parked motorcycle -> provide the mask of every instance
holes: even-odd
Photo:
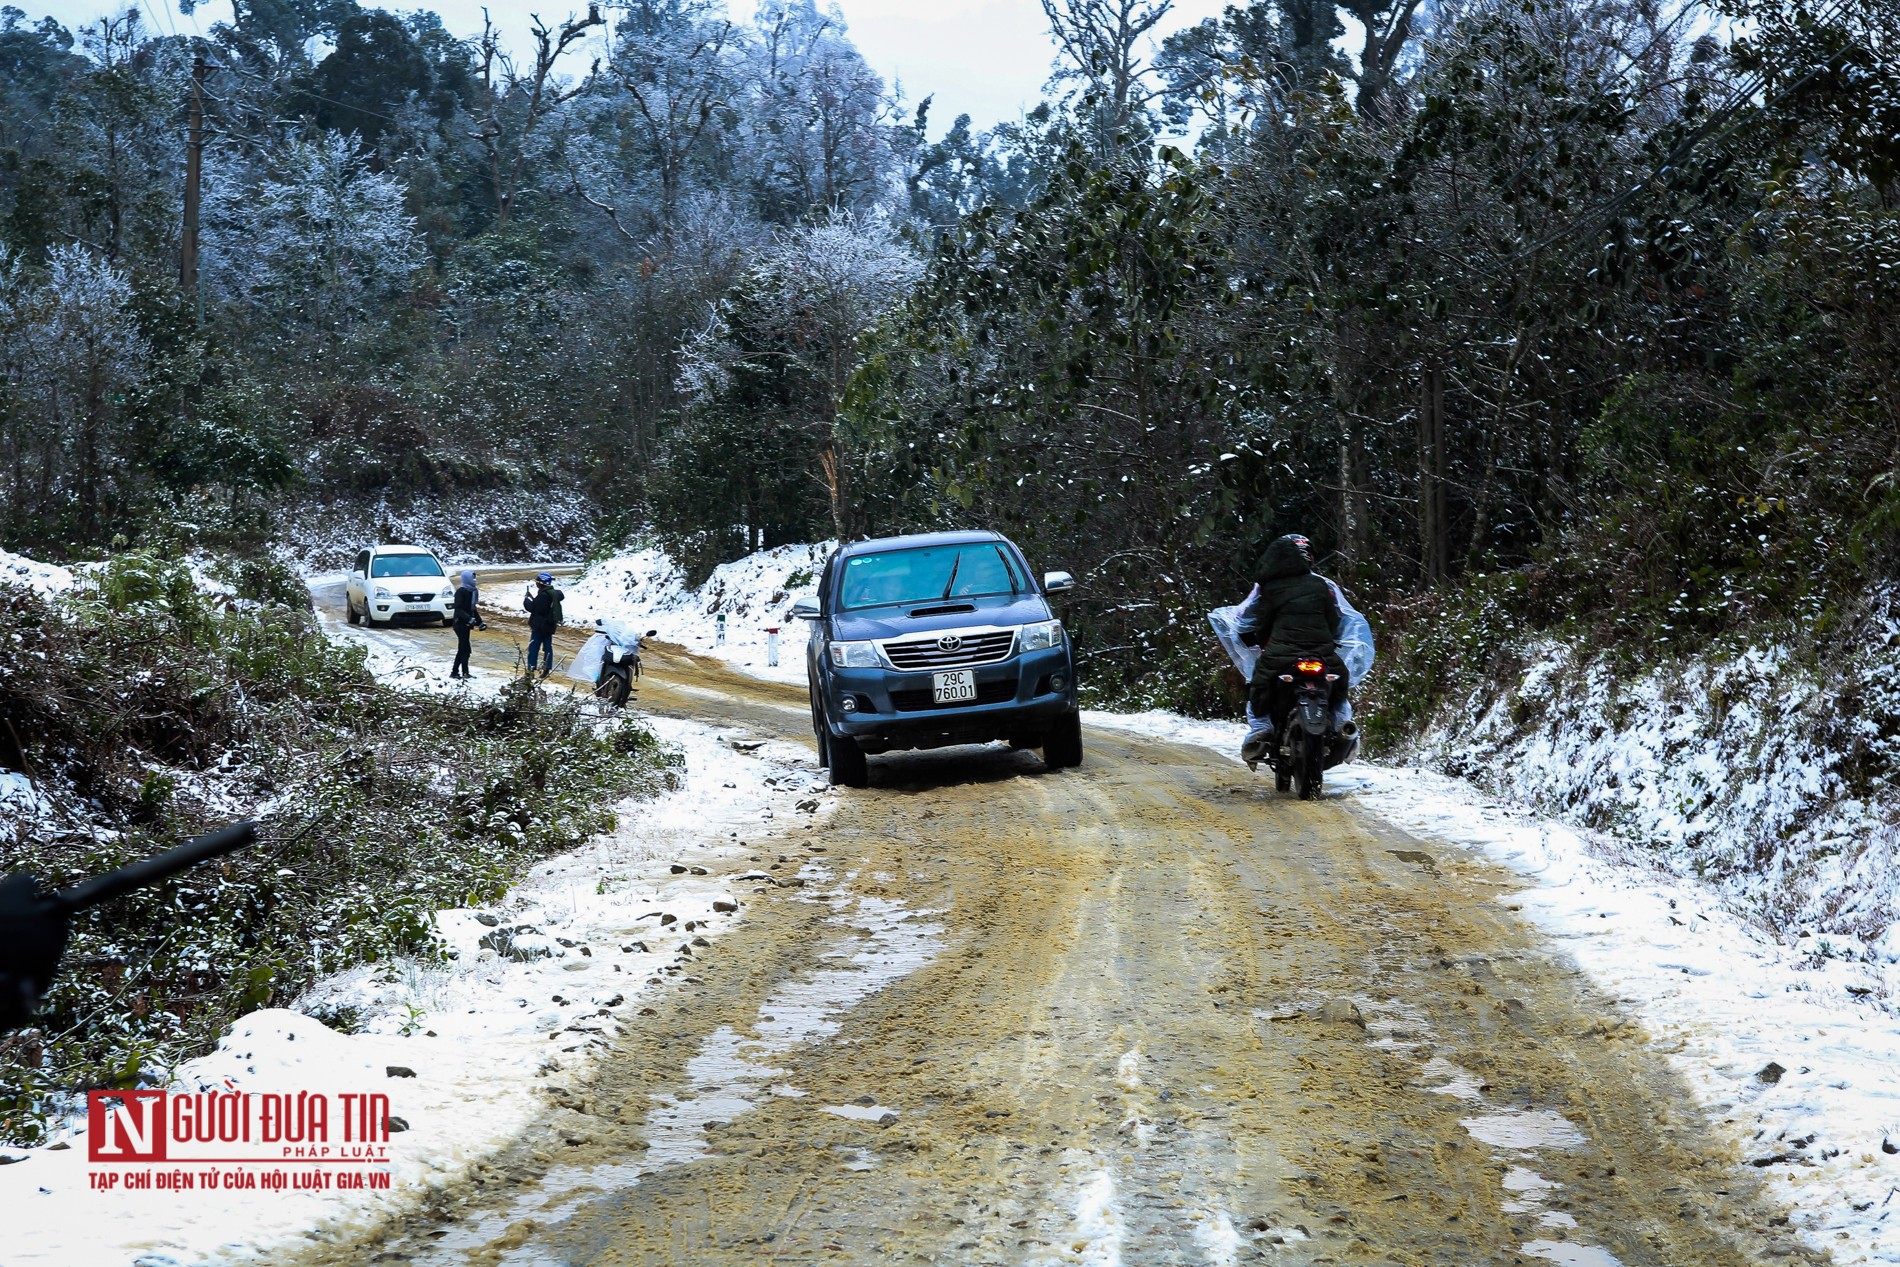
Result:
[[[648,630],[642,634],[616,623],[597,618],[595,622],[598,632],[583,649],[579,662],[593,662],[592,684],[594,696],[623,708],[632,694],[634,681],[641,675],[641,653],[644,638],[656,636],[657,630]]]

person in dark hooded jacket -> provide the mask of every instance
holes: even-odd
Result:
[[[460,575],[460,584],[455,592],[452,619],[451,623],[457,640],[457,649],[450,674],[451,678],[466,679],[470,677],[469,662],[471,653],[470,628],[486,630],[486,626],[479,609],[479,591],[474,570],[464,569]]]
[[[1271,735],[1283,724],[1289,701],[1288,687],[1278,679],[1300,659],[1321,659],[1338,678],[1334,685],[1334,706],[1340,704],[1349,677],[1337,647],[1344,620],[1331,584],[1313,572],[1310,541],[1299,534],[1286,534],[1267,545],[1256,572],[1258,592],[1241,611],[1237,632],[1242,641],[1261,650],[1250,684],[1249,714],[1267,721],[1271,727],[1249,736],[1246,743],[1264,752]]]

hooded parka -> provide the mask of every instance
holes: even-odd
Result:
[[[1237,630],[1242,642],[1262,649],[1254,680],[1261,681],[1262,675],[1283,672],[1287,664],[1305,656],[1337,661],[1337,642],[1344,622],[1336,598],[1328,582],[1313,572],[1298,539],[1284,535],[1271,542],[1261,557],[1256,576],[1260,593],[1241,612]]]

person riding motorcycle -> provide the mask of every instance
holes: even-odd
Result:
[[[1301,660],[1320,659],[1337,678],[1333,683],[1332,704],[1336,717],[1346,702],[1349,675],[1337,648],[1345,622],[1332,584],[1314,572],[1310,540],[1301,534],[1285,534],[1269,544],[1258,563],[1256,593],[1241,610],[1237,631],[1242,642],[1261,650],[1250,681],[1248,711],[1255,727],[1243,741],[1243,760],[1261,761],[1284,723],[1291,704],[1291,686],[1279,679]]]

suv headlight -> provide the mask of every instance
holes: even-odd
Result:
[[[1063,645],[1064,635],[1062,624],[1056,620],[1022,626],[1018,631],[1018,649],[1023,652],[1051,649]]]
[[[446,587],[441,590],[439,597],[441,600],[453,602],[454,591]]]
[[[374,597],[378,599],[389,599],[393,597],[391,593],[386,587],[378,586],[374,590]]]
[[[830,644],[830,653],[834,666],[856,668],[877,668],[882,666],[875,644],[869,641],[835,641]]]

